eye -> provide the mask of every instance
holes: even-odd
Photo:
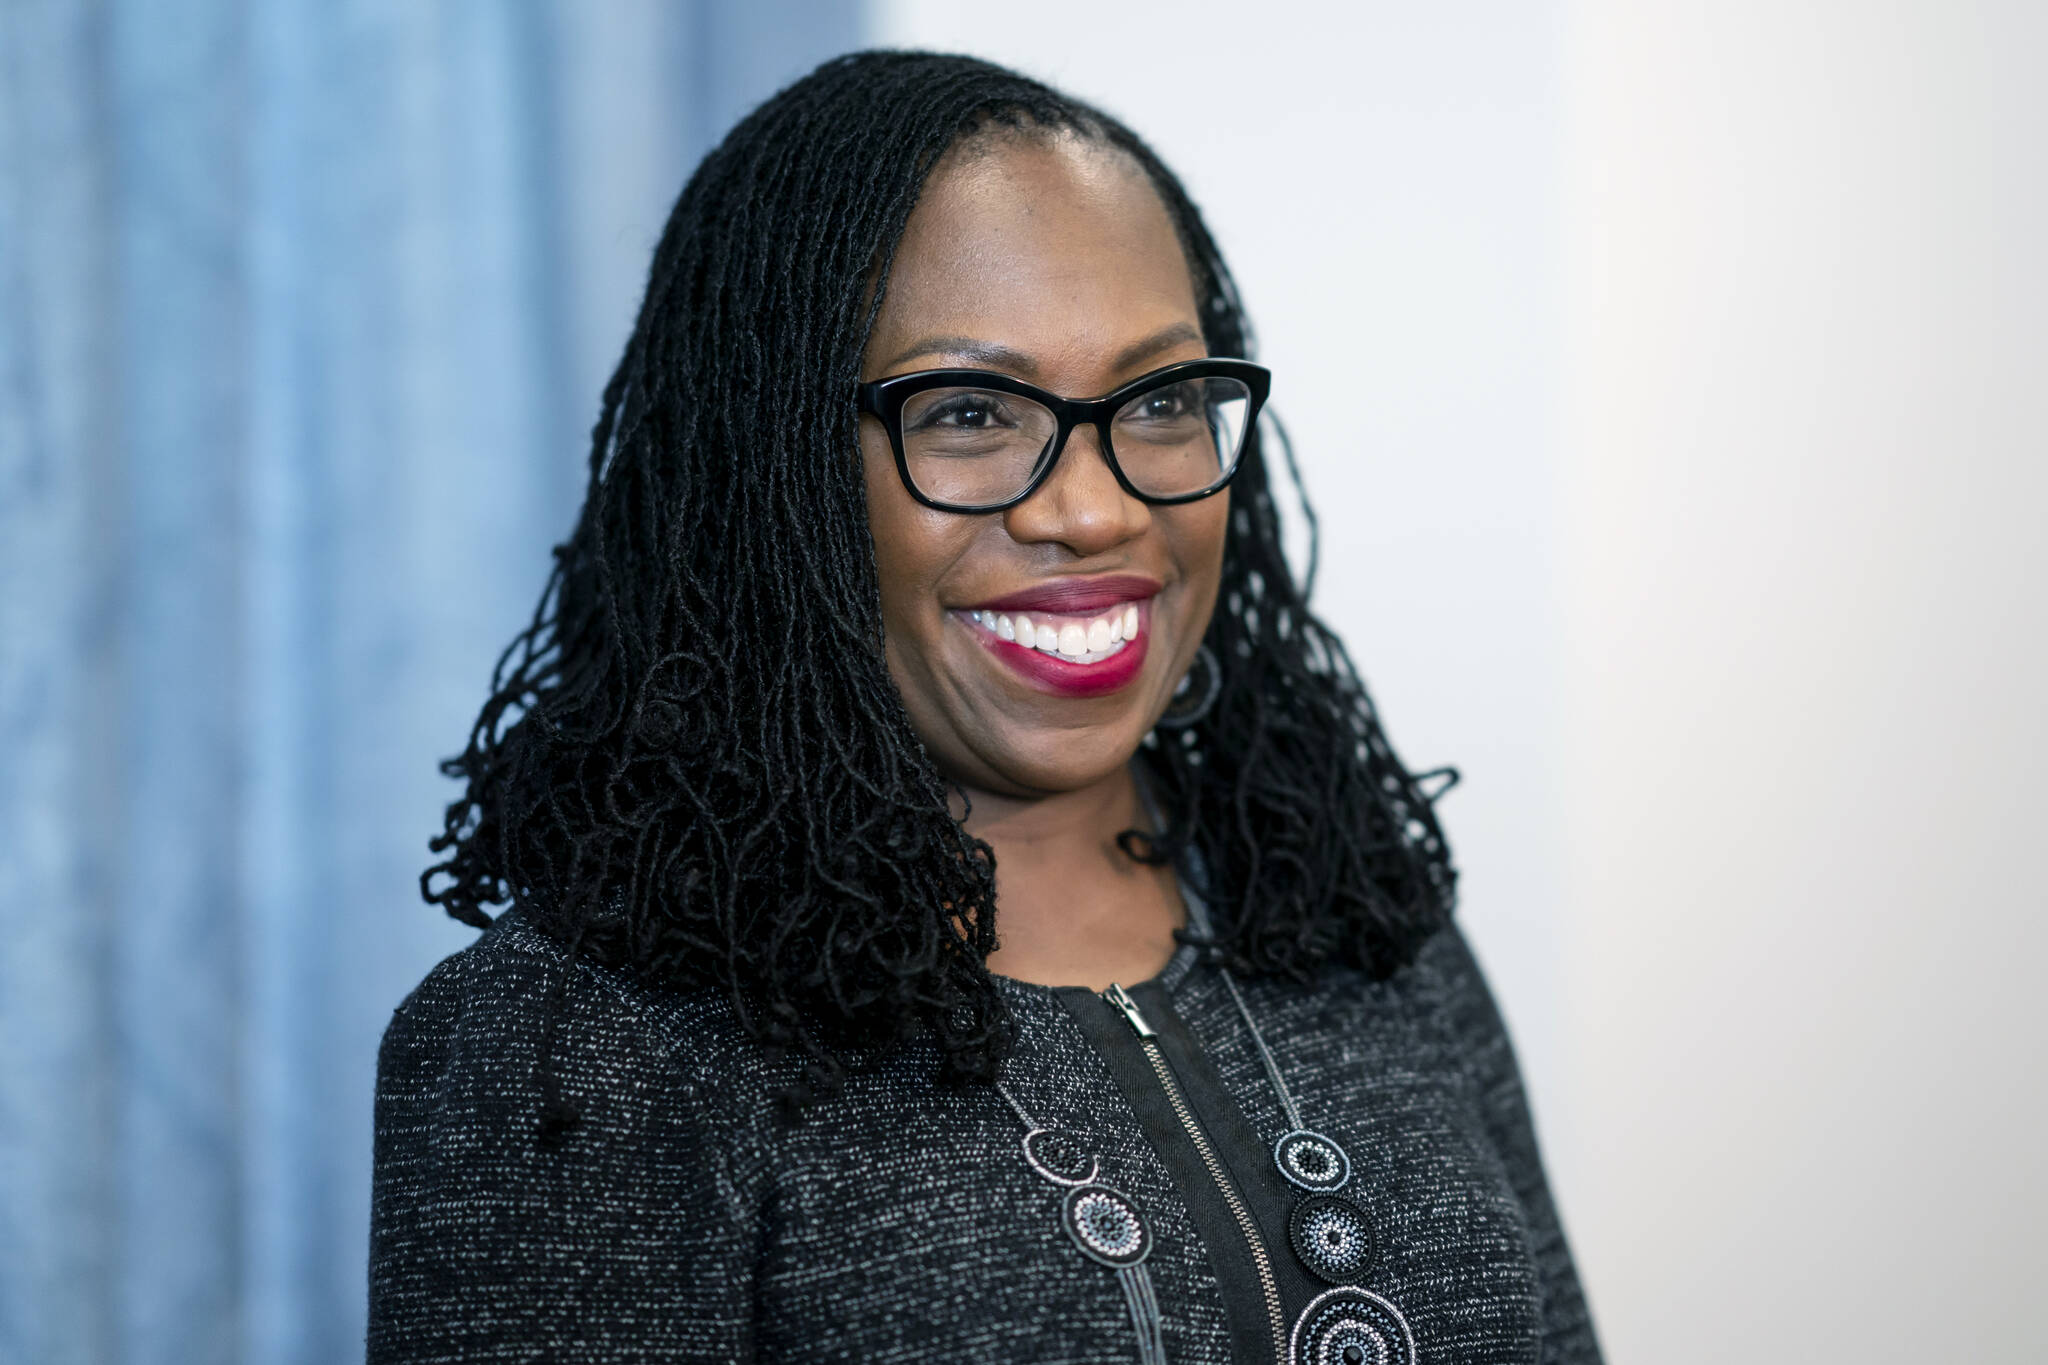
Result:
[[[1197,411],[1199,402],[1193,382],[1183,382],[1154,390],[1139,397],[1130,414],[1139,420],[1159,422],[1178,420]]]
[[[917,411],[910,425],[915,429],[948,428],[971,430],[1014,427],[1019,425],[1008,401],[1000,395],[972,391],[948,393],[925,405]]]

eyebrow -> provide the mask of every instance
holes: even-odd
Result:
[[[893,370],[907,361],[920,356],[940,356],[966,362],[973,367],[1006,370],[1027,378],[1037,377],[1039,370],[1036,360],[1028,353],[997,343],[961,336],[934,336],[920,339],[883,365],[885,371]],[[1113,358],[1113,367],[1119,371],[1127,370],[1157,354],[1178,345],[1203,341],[1200,332],[1189,322],[1177,322],[1125,348]]]

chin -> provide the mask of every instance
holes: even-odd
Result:
[[[1078,791],[1105,780],[1125,767],[1137,750],[1142,735],[1122,725],[1076,729],[1048,727],[1035,733],[1023,730],[1002,754],[983,753],[982,763],[1012,794],[1039,795]],[[1059,757],[1047,757],[1049,751],[1063,751]]]

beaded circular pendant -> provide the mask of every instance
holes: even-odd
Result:
[[[1338,1196],[1314,1195],[1299,1200],[1289,1220],[1290,1239],[1299,1259],[1314,1274],[1331,1284],[1352,1284],[1362,1278],[1373,1262],[1374,1242],[1371,1225],[1362,1208]]]
[[[1415,1365],[1418,1355],[1412,1332],[1397,1308],[1390,1302],[1364,1289],[1349,1287],[1330,1290],[1311,1302],[1297,1321],[1292,1332],[1289,1355],[1290,1365]]]
[[[1068,1135],[1054,1129],[1034,1128],[1023,1139],[1023,1154],[1031,1168],[1042,1177],[1056,1184],[1067,1186],[1085,1185],[1093,1181],[1099,1172],[1099,1160]]]
[[[1063,1204],[1061,1223],[1082,1252],[1099,1263],[1119,1269],[1137,1265],[1145,1260],[1152,1246],[1149,1230],[1135,1203],[1120,1192],[1101,1184],[1084,1184],[1071,1189]]]
[[[1350,1178],[1351,1168],[1348,1156],[1340,1145],[1330,1138],[1310,1130],[1299,1129],[1283,1134],[1274,1147],[1274,1160],[1283,1177],[1298,1187],[1313,1193],[1331,1193],[1343,1187]]]

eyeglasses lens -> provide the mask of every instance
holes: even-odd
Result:
[[[917,392],[906,401],[900,415],[905,459],[914,485],[929,499],[959,507],[995,506],[1012,500],[1028,487],[1050,449],[1059,425],[1051,410],[1024,396],[966,387],[945,387]],[[1232,379],[1199,378],[1164,384],[1133,397],[1114,415],[1111,440],[1116,459],[1132,485],[1149,496],[1169,498],[1204,492],[1227,477],[1242,451],[1252,395],[1243,383]]]
[[[1051,411],[1030,398],[994,391],[950,387],[919,391],[906,401],[901,416],[904,451],[912,481],[925,496],[944,503],[965,506],[993,505],[1006,501],[1026,487],[1057,431],[1057,422]]]
[[[1112,423],[1112,443],[1119,465],[1133,486],[1154,497],[1186,496],[1212,488],[1231,471],[1242,450],[1251,394],[1244,384],[1234,379],[1195,378],[1164,385],[1136,396],[1120,409]]]

